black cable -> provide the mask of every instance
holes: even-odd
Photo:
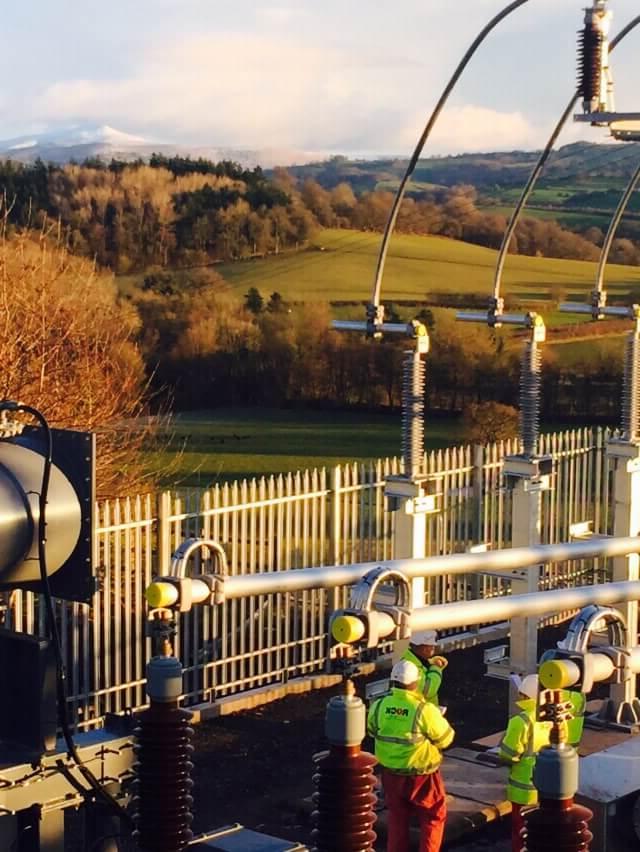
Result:
[[[391,235],[397,218],[407,185],[429,136],[456,83],[478,47],[495,26],[513,11],[529,0],[516,0],[506,7],[483,28],[466,52],[441,95],[424,129],[398,188],[388,220],[386,224],[376,268],[371,305],[377,307],[379,303],[382,278]]]
[[[53,644],[56,663],[56,677],[59,720],[68,753],[91,788],[115,814],[129,825],[133,827],[133,820],[127,812],[103,786],[90,769],[81,759],[74,741],[69,719],[66,670],[55,612],[55,608],[47,571],[46,544],[46,508],[53,458],[53,445],[51,429],[45,417],[38,409],[23,403],[0,402],[0,410],[26,413],[35,418],[43,430],[45,449],[42,481],[38,502],[39,509],[38,526],[38,559],[48,630]]]
[[[531,174],[513,211],[504,236],[497,260],[494,278],[493,293],[494,303],[500,298],[502,276],[509,246],[523,210],[543,169],[545,164],[551,153],[554,145],[580,97],[580,90],[577,89],[563,112],[546,144]],[[609,54],[640,22],[640,16],[635,16],[611,41],[609,47]]]

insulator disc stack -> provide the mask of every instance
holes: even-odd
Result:
[[[625,361],[623,381],[622,431],[625,439],[629,441],[636,441],[640,436],[640,337],[636,332],[632,332],[627,338],[625,352]]]
[[[402,450],[404,465],[404,472],[407,477],[412,477],[418,474],[421,468],[424,454],[424,424],[426,373],[426,367],[425,362],[417,352],[407,352],[403,363],[402,414]]]
[[[604,38],[602,33],[593,22],[588,22],[578,36],[578,91],[583,100],[588,102],[599,101],[601,92],[601,64]]]
[[[313,852],[373,852],[376,834],[373,828],[376,817],[374,809],[376,797],[373,791],[375,780],[373,769],[377,762],[373,755],[361,751],[359,746],[338,747],[333,745],[329,752],[315,758],[316,770],[313,779],[316,791],[313,795],[314,810],[312,816],[315,827],[312,833]]]
[[[572,800],[542,800],[539,808],[526,815],[525,843],[524,848],[525,852],[548,852],[551,848],[565,852],[588,852],[593,835],[588,828],[588,822],[594,817],[590,810],[582,806],[574,804]]]
[[[541,378],[541,353],[536,341],[527,341],[522,355],[520,377],[520,433],[524,456],[533,457],[536,453],[540,427],[540,400]]]
[[[193,783],[190,776],[193,765],[190,759],[193,749],[190,742],[193,731],[188,725],[191,714],[172,703],[152,702],[151,707],[140,715],[139,723],[134,732],[136,743],[134,750],[137,760],[134,769],[136,773],[136,793],[134,800],[136,829],[135,838],[141,852],[184,852],[193,836],[191,829],[193,800],[191,793]]]

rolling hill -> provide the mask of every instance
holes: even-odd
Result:
[[[286,301],[309,301],[366,300],[370,298],[374,272],[381,239],[379,234],[343,230],[327,229],[319,233],[308,250],[217,265],[217,269],[239,297],[255,286],[265,297],[277,290]],[[448,293],[491,294],[496,252],[490,249],[440,237],[396,235],[392,242],[382,289],[382,299],[424,301],[435,294]],[[547,300],[561,290],[564,298],[585,300],[595,281],[595,263],[511,255],[507,260],[504,278],[504,296],[520,300]],[[607,277],[607,286],[612,302],[628,303],[640,298],[640,268],[611,265]]]

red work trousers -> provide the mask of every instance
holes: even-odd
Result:
[[[440,771],[427,775],[414,776],[399,774],[383,767],[382,776],[386,806],[388,810],[388,829],[387,852],[410,852],[409,834],[410,818],[416,816],[420,829],[420,837],[419,852],[439,852],[443,838],[446,819],[446,797]]]
[[[511,822],[511,830],[512,852],[522,852],[524,842],[521,836],[521,833],[525,826],[524,815],[532,806],[528,806],[517,803],[512,803]]]

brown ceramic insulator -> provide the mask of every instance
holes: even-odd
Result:
[[[133,800],[136,826],[135,838],[141,852],[183,852],[193,836],[190,828],[193,817],[191,811],[193,800],[191,793],[193,783],[190,776],[193,765],[190,759],[194,748],[190,743],[193,730],[189,727],[190,713],[179,708],[176,702],[152,702],[151,707],[140,715],[138,727],[134,731],[136,742],[134,749],[137,759],[134,769],[136,773],[136,794]]]
[[[603,46],[603,36],[593,23],[585,25],[584,29],[579,33],[578,42],[578,93],[584,99],[590,101],[599,98],[601,85],[600,74],[600,68]]]
[[[525,816],[525,852],[548,852],[552,849],[556,852],[588,852],[593,835],[588,828],[588,822],[593,818],[593,813],[585,807],[574,804],[572,799],[559,800],[543,799],[539,807]]]
[[[312,816],[315,828],[312,833],[314,852],[373,852],[376,834],[373,828],[376,818],[374,807],[377,798],[373,791],[375,780],[373,769],[377,762],[373,755],[361,751],[359,746],[332,746],[328,752],[316,758],[316,772],[313,777],[316,791],[313,795],[314,810]]]

